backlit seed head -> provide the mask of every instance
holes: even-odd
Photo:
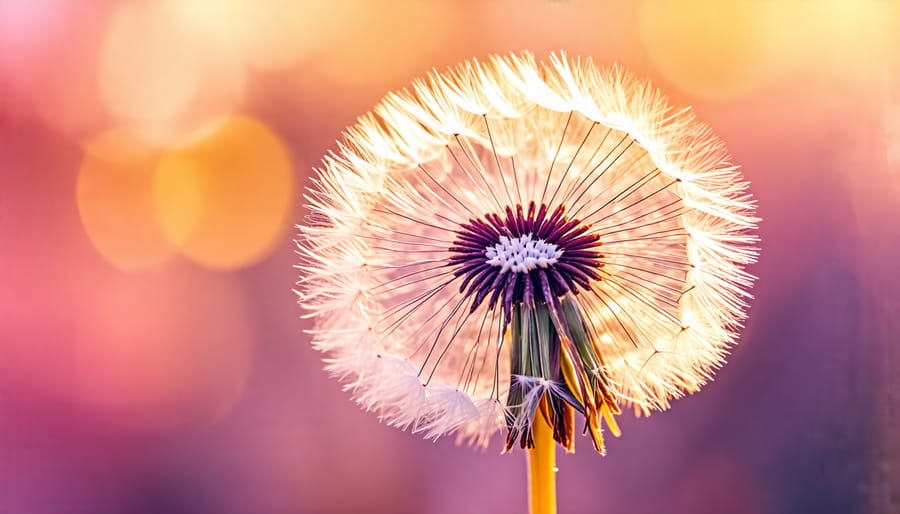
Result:
[[[722,143],[686,109],[673,109],[659,92],[617,67],[599,69],[590,61],[555,55],[543,64],[527,53],[470,62],[414,82],[409,89],[390,94],[346,132],[337,152],[328,155],[307,195],[308,219],[301,228],[300,304],[316,321],[312,344],[326,354],[327,368],[344,382],[363,407],[375,411],[385,422],[436,437],[453,432],[475,444],[486,444],[494,432],[506,430],[506,447],[532,445],[531,426],[535,416],[545,416],[561,446],[574,449],[575,417],[582,417],[595,449],[604,451],[601,419],[617,434],[614,415],[629,404],[639,415],[670,407],[670,399],[698,390],[721,364],[744,318],[753,278],[743,268],[756,258],[755,205],[736,166],[732,165]]]

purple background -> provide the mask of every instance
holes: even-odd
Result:
[[[240,114],[259,120],[291,156],[293,209],[277,221],[277,235],[262,254],[222,270],[189,256],[174,241],[170,256],[138,269],[124,269],[88,236],[76,193],[86,141],[115,126],[143,132],[152,116],[138,102],[166,102],[179,74],[166,69],[181,53],[160,54],[161,64],[109,35],[117,10],[134,3],[0,0],[0,513],[510,513],[526,511],[525,456],[457,447],[452,440],[429,441],[382,425],[360,410],[321,369],[320,356],[309,347],[292,289],[297,278],[290,226],[303,220],[301,188],[340,132],[386,93],[429,71],[475,56],[530,48],[542,56],[559,48],[606,63],[618,61],[696,110],[728,145],[759,203],[761,258],[750,271],[759,277],[747,326],[729,362],[703,391],[648,419],[621,418],[623,437],[608,441],[608,457],[599,457],[580,436],[577,454],[558,456],[561,513],[888,513],[900,511],[900,438],[896,423],[900,332],[900,83],[896,2],[748,3],[659,2],[627,3],[581,2],[387,3],[297,2],[302,27],[266,21],[243,33],[243,16],[215,26],[230,29],[193,55],[233,57],[243,85],[213,108],[194,101],[221,85],[215,72],[201,78],[188,105],[164,121],[180,128],[216,116]],[[107,240],[107,248],[128,253],[138,236],[127,232]],[[221,236],[236,250],[248,243],[225,230]],[[179,20],[162,10],[162,34]],[[265,0],[258,11],[286,9],[279,1]],[[164,145],[176,146],[180,131],[165,132]],[[109,83],[108,74],[136,79]],[[143,89],[148,76],[162,82]],[[136,105],[115,103],[123,95]]]

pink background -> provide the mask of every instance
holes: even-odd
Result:
[[[762,249],[750,319],[729,363],[703,391],[648,419],[622,418],[623,433],[601,458],[579,437],[577,454],[558,457],[561,513],[888,513],[900,510],[900,433],[894,426],[900,402],[900,320],[900,54],[898,2],[872,0],[807,2],[599,1],[234,1],[0,0],[0,513],[514,513],[526,510],[524,453],[499,455],[498,443],[485,452],[455,446],[452,440],[429,441],[379,424],[321,371],[320,356],[309,347],[296,303],[292,225],[302,221],[302,187],[342,130],[384,95],[432,69],[499,52],[533,50],[541,57],[560,49],[604,63],[619,62],[670,94],[675,103],[692,106],[728,145],[760,204]],[[178,174],[188,160],[201,169],[193,175]],[[160,176],[176,181],[161,195]],[[225,162],[230,170],[226,179],[216,173]]]

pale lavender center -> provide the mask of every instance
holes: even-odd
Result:
[[[500,274],[510,271],[514,273],[523,273],[531,271],[537,268],[545,268],[556,263],[563,253],[556,244],[549,243],[541,239],[533,239],[532,234],[526,234],[521,236],[510,238],[502,235],[497,243],[484,249],[488,265],[501,267]]]

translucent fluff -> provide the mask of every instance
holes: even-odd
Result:
[[[743,268],[756,259],[755,204],[720,140],[687,109],[673,109],[661,93],[618,67],[599,69],[590,60],[570,59],[560,53],[541,63],[528,53],[468,62],[414,82],[409,89],[390,94],[346,131],[337,151],[328,155],[306,197],[309,216],[300,230],[300,304],[316,320],[312,345],[324,353],[327,369],[345,383],[359,403],[388,423],[433,437],[454,433],[473,444],[486,445],[495,432],[507,430],[507,449],[520,438],[525,447],[534,412],[581,412],[600,436],[599,419],[630,405],[637,414],[669,408],[671,399],[699,390],[722,363],[742,324],[753,279]],[[549,340],[548,364],[533,355],[547,350]],[[572,444],[563,433],[556,439],[570,450]]]

